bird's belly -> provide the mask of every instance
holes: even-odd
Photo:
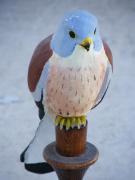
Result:
[[[80,68],[57,68],[57,66],[52,66],[52,67],[49,74],[47,86],[46,90],[46,94],[45,103],[48,109],[54,112],[55,114],[60,115],[64,117],[70,116],[80,116],[86,114],[92,108],[95,103],[96,98],[98,94],[102,84],[105,72],[104,66],[103,65],[101,66],[97,66],[100,68],[96,69],[91,67],[92,66]]]

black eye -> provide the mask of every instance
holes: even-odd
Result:
[[[71,31],[69,31],[69,34],[71,38],[75,38],[76,37],[75,32]]]
[[[94,34],[95,36],[96,33],[96,29],[95,27]]]

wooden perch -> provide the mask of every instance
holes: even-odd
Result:
[[[85,173],[89,166],[96,162],[98,158],[98,154],[99,154],[97,149],[95,146],[88,142],[86,142],[87,130],[87,124],[86,127],[82,127],[79,129],[76,128],[68,130],[68,131],[64,129],[61,130],[58,125],[56,128],[56,142],[54,142],[50,144],[45,148],[44,153],[44,157],[47,162],[53,167],[56,172],[59,179],[60,180],[82,180]]]

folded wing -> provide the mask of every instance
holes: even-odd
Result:
[[[111,77],[113,70],[113,60],[111,51],[109,47],[105,41],[103,41],[104,48],[106,55],[108,58],[108,63],[107,67],[106,72],[103,83],[102,84],[100,91],[97,97],[96,102],[92,109],[99,105],[105,96],[108,89],[110,83]]]

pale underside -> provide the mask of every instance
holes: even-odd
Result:
[[[103,49],[97,54],[92,51],[88,52],[80,47],[76,47],[74,54],[67,59],[62,59],[54,54],[50,60],[49,63],[50,68],[49,69],[48,79],[44,93],[44,98],[43,102],[45,106],[46,111],[50,112],[56,115],[59,115],[65,117],[76,117],[86,115],[94,105],[96,103],[96,99],[101,88],[104,78],[107,66],[107,58]]]

